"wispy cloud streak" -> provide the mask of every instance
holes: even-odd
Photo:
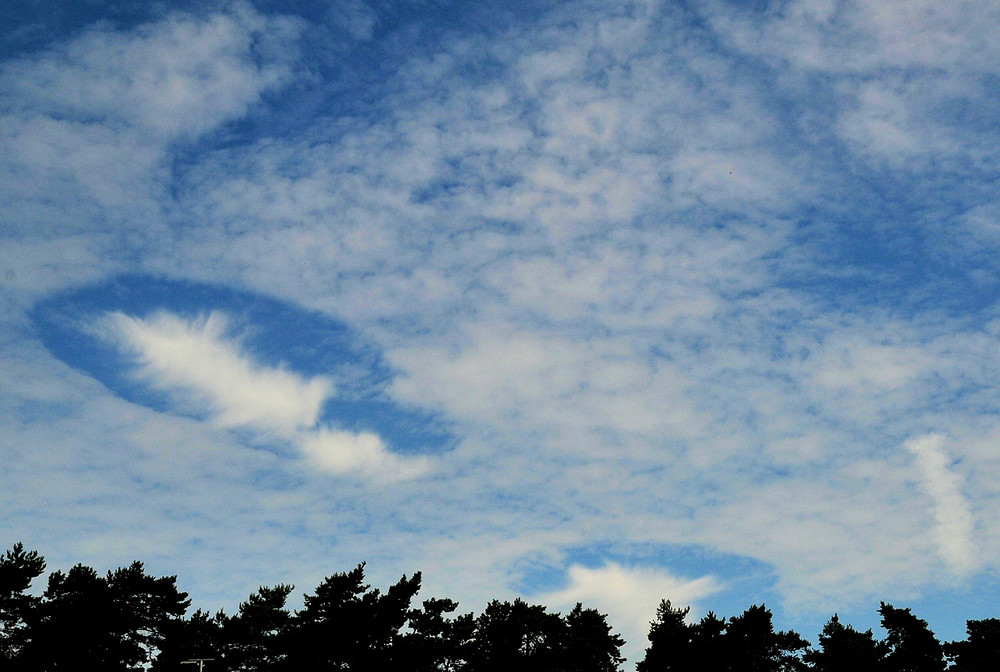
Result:
[[[942,435],[933,434],[913,438],[904,443],[904,448],[915,455],[917,465],[922,475],[922,486],[934,502],[935,536],[941,556],[957,574],[967,574],[980,565],[973,538],[974,520],[969,502],[962,494],[962,478],[950,468],[949,459],[944,447],[945,439]]]

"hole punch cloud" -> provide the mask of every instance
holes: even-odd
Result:
[[[258,364],[244,351],[225,314],[216,312],[190,320],[168,312],[157,312],[145,318],[132,317],[121,312],[110,312],[98,321],[97,331],[133,357],[136,377],[151,388],[166,392],[175,406],[183,410],[207,409],[213,422],[224,428],[249,428],[290,439],[304,454],[309,464],[326,472],[359,474],[373,479],[395,481],[419,475],[429,469],[429,460],[418,458],[404,458],[391,453],[380,436],[371,432],[355,433],[320,425],[320,417],[325,401],[336,393],[333,381],[323,376],[307,378],[281,367],[269,367]]]

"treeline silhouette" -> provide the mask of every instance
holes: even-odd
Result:
[[[45,569],[44,558],[17,543],[0,558],[0,672],[39,672],[92,669],[124,672],[182,670],[184,663],[204,658],[206,671],[307,672],[333,670],[432,672],[614,672],[625,662],[620,653],[624,642],[599,611],[577,604],[566,616],[520,600],[490,602],[481,614],[458,614],[456,601],[432,597],[413,607],[422,575],[405,576],[383,592],[365,583],[364,564],[326,578],[295,612],[285,607],[292,585],[262,586],[230,615],[198,610],[188,616],[189,595],[178,590],[175,576],[150,577],[140,562],[102,574],[84,565],[50,573],[45,590],[38,596],[28,591]],[[887,636],[880,640],[869,629],[861,633],[833,616],[823,629],[814,648],[795,631],[775,631],[771,612],[761,605],[725,619],[711,613],[696,621],[688,618],[689,610],[662,600],[648,635],[649,644],[636,672],[942,672],[980,672],[1000,670],[1000,620],[967,620],[967,640],[942,643],[912,611],[883,603],[878,610]]]

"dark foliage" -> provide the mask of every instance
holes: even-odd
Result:
[[[927,622],[913,615],[909,609],[899,609],[883,602],[878,610],[882,618],[881,624],[888,634],[885,643],[888,651],[883,661],[883,671],[888,672],[943,672],[946,666],[942,646],[928,627]]]
[[[37,671],[79,669],[97,669],[128,672],[141,670],[152,661],[190,604],[187,595],[176,590],[175,577],[154,578],[146,574],[141,563],[136,562],[127,568],[121,568],[101,577],[90,567],[76,565],[66,573],[57,570],[49,576],[48,585],[40,601],[27,617],[29,636],[17,661],[23,668]]]
[[[449,599],[430,599],[423,601],[422,608],[410,610],[407,631],[398,639],[394,653],[394,669],[400,672],[428,672],[432,671],[455,672],[465,669],[465,658],[472,645],[475,622],[472,614],[461,615],[456,618],[448,617],[457,610],[458,603]]]
[[[518,598],[513,602],[492,601],[476,620],[473,636],[467,655],[468,669],[478,672],[498,672],[517,669],[528,672],[558,669],[556,665],[559,652],[565,637],[566,623],[556,614],[547,612],[545,607],[540,605],[529,605]]]
[[[187,619],[170,621],[165,629],[165,635],[161,650],[150,668],[152,672],[162,672],[184,670],[194,672],[190,666],[182,666],[182,662],[194,659],[210,659],[212,664],[205,669],[225,670],[229,669],[226,653],[230,646],[224,634],[224,628],[227,618],[222,612],[212,615],[202,610],[197,610]]]
[[[287,598],[293,589],[291,585],[280,584],[274,587],[261,587],[238,607],[238,612],[234,617],[221,618],[223,646],[216,649],[225,657],[227,670],[239,672],[280,670],[287,657],[287,644],[288,628],[291,618],[285,607]]]
[[[393,647],[402,636],[401,630],[406,623],[411,600],[420,588],[420,573],[409,579],[404,576],[384,594],[364,583],[364,564],[349,572],[334,574],[317,587],[315,594],[305,596],[304,609],[291,619],[287,638],[288,644],[285,669],[332,670],[355,669],[389,669]]]
[[[302,610],[291,613],[286,606],[292,585],[262,586],[230,615],[199,610],[185,618],[191,600],[176,588],[176,577],[150,577],[140,562],[101,575],[84,564],[50,574],[43,594],[30,594],[31,583],[45,571],[44,558],[16,543],[0,560],[0,672],[43,672],[84,669],[120,672],[193,670],[184,662],[204,658],[208,672],[279,672],[387,669],[402,672],[614,672],[622,667],[622,640],[602,613],[578,603],[566,616],[520,600],[490,602],[481,614],[457,614],[458,603],[446,598],[427,598],[416,608],[412,604],[421,586],[421,575],[404,576],[383,592],[365,583],[365,565],[327,577],[304,601]],[[649,644],[636,672],[945,672],[982,672],[995,670],[1000,656],[1000,619],[967,621],[967,640],[942,644],[921,618],[882,602],[878,611],[887,637],[879,641],[870,629],[860,633],[834,615],[820,633],[816,649],[794,631],[775,631],[771,611],[759,604],[728,620],[711,613],[694,622],[689,611],[663,599],[648,633]]]
[[[656,620],[652,623],[649,635],[650,645],[643,660],[637,664],[637,672],[691,672],[703,670],[713,672],[792,672],[808,669],[802,658],[802,653],[809,645],[796,632],[774,631],[771,612],[763,606],[752,606],[741,615],[725,621],[710,613],[697,623],[688,623],[689,607],[675,608],[667,599],[659,605]]]
[[[1000,620],[992,618],[981,620],[967,620],[967,639],[960,642],[951,642],[944,645],[946,655],[953,663],[948,672],[992,672],[1000,667]]]
[[[843,625],[836,613],[825,626],[819,637],[820,649],[808,651],[803,658],[815,672],[837,672],[841,671],[860,672],[878,672],[886,653],[886,645],[876,641],[871,630],[859,632],[849,625]]]
[[[696,647],[699,637],[695,626],[690,625],[685,621],[690,611],[690,606],[682,609],[673,607],[670,600],[662,600],[658,608],[656,620],[652,623],[647,637],[650,643],[643,660],[637,663],[637,672],[686,672],[698,669],[701,662],[696,654]]]
[[[14,669],[15,662],[21,659],[23,649],[28,639],[28,624],[39,602],[38,598],[28,595],[27,591],[34,579],[41,575],[45,567],[44,561],[36,551],[26,552],[21,543],[16,543],[0,560],[0,669]]]
[[[572,611],[566,616],[568,630],[563,648],[562,659],[563,668],[568,672],[615,672],[624,660],[619,653],[625,642],[620,635],[613,633],[612,628],[607,622],[606,616],[594,609],[585,608],[578,602]]]

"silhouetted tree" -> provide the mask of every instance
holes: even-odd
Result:
[[[197,658],[212,659],[212,667],[207,669],[228,670],[226,651],[228,647],[223,634],[223,628],[227,618],[221,610],[214,615],[199,609],[187,619],[169,621],[164,629],[165,637],[160,651],[150,668],[152,672],[176,672],[183,669],[180,662]]]
[[[163,643],[169,624],[182,618],[190,603],[187,594],[179,591],[176,586],[176,576],[154,577],[146,574],[142,563],[137,561],[126,568],[120,568],[107,574],[107,582],[111,599],[112,619],[116,633],[120,640],[123,651],[128,651],[129,658],[135,660],[133,667],[150,662]]]
[[[481,615],[454,615],[459,604],[450,599],[427,599],[418,609],[410,606],[420,587],[422,575],[404,576],[383,593],[365,584],[364,565],[327,577],[294,615],[285,608],[292,586],[260,587],[230,616],[199,611],[184,619],[190,600],[176,588],[176,577],[150,577],[140,562],[101,575],[84,564],[50,574],[42,596],[28,594],[32,581],[44,572],[45,562],[37,553],[16,544],[0,558],[0,672],[58,672],[93,668],[115,672],[169,672],[191,658],[213,658],[213,669],[235,672],[281,672],[390,669],[401,672],[616,672],[623,662],[620,652],[624,642],[599,611],[577,604],[565,617],[519,599],[490,602]],[[996,671],[1000,657],[1000,619],[967,620],[967,640],[941,645],[923,620],[883,602],[879,609],[887,639],[878,642],[870,630],[859,632],[835,615],[824,625],[815,650],[795,631],[775,631],[771,612],[759,604],[726,621],[710,612],[697,623],[689,622],[690,607],[678,608],[663,599],[648,633],[649,646],[636,667],[638,672],[943,672],[974,672]]]
[[[726,620],[716,615],[714,611],[710,611],[702,617],[694,627],[694,652],[691,658],[699,663],[698,669],[707,672],[712,672],[725,669],[727,658],[725,648]]]
[[[701,669],[702,662],[697,659],[695,648],[696,628],[685,621],[690,611],[689,605],[682,609],[673,607],[670,600],[662,600],[657,610],[656,619],[652,622],[647,637],[650,643],[642,660],[637,663],[637,672],[684,672]]]
[[[836,613],[824,626],[819,638],[819,649],[808,651],[803,658],[816,672],[877,672],[880,668],[881,663],[886,651],[884,646],[874,638],[872,631],[858,632],[851,625],[843,626]]]
[[[801,654],[810,644],[794,631],[774,631],[771,612],[762,605],[753,605],[740,616],[731,618],[727,624],[722,642],[726,657],[726,669],[732,672],[792,672],[808,669],[801,658]]]
[[[0,558],[0,669],[9,670],[16,669],[17,662],[29,636],[28,625],[32,618],[32,613],[40,601],[37,597],[29,595],[27,591],[34,579],[41,575],[45,567],[44,559],[35,551],[25,551],[22,543],[17,543]]]
[[[392,657],[392,649],[401,636],[400,630],[405,625],[411,600],[419,589],[421,579],[419,572],[411,578],[403,577],[383,595],[364,583],[364,563],[350,572],[334,574],[318,586],[314,595],[306,595],[304,607],[290,622],[287,669],[326,670],[364,670],[387,669]]]
[[[66,573],[56,571],[49,575],[47,589],[31,623],[32,637],[24,653],[26,667],[37,670],[51,670],[70,669],[75,666],[116,670],[127,670],[138,661],[120,651],[114,634],[112,601],[107,581],[91,568],[77,564]]]
[[[613,633],[606,616],[595,609],[585,609],[578,602],[565,618],[568,629],[559,663],[561,668],[567,672],[615,672],[624,660],[620,653],[625,641],[620,635]]]
[[[981,620],[967,620],[967,639],[963,641],[953,642],[944,645],[945,654],[953,663],[948,672],[994,672],[1000,665],[1000,620],[992,618]]]
[[[294,587],[290,585],[280,584],[273,587],[262,586],[244,602],[239,605],[238,614],[224,620],[223,633],[225,645],[226,668],[232,672],[263,672],[278,669],[285,656],[287,631],[291,616],[285,608],[287,598]]]
[[[693,634],[691,659],[696,666],[694,669],[705,672],[716,672],[725,669],[728,658],[725,648],[725,639],[726,621],[710,610],[699,622],[693,626]]]
[[[67,574],[57,570],[49,576],[48,585],[31,623],[32,637],[24,652],[26,667],[33,670],[96,669],[129,672],[141,670],[151,661],[171,630],[173,622],[182,617],[189,603],[186,594],[176,590],[175,577],[156,578],[146,575],[140,562],[126,568],[121,568],[101,578],[91,567],[76,564]]]
[[[469,672],[553,672],[560,669],[559,663],[568,627],[559,614],[546,612],[546,607],[539,605],[529,605],[518,598],[513,602],[495,600],[489,603],[481,615],[476,619],[473,638],[466,657]]]
[[[415,595],[419,592],[422,578],[421,573],[417,572],[409,580],[405,575],[395,584],[389,587],[385,594],[380,597],[375,590],[374,609],[374,629],[373,650],[381,652],[373,660],[383,662],[392,661],[392,649],[399,641],[402,630],[409,620],[410,606]]]
[[[414,609],[409,612],[407,629],[394,648],[394,669],[400,672],[454,672],[465,668],[465,652],[471,645],[475,622],[472,614],[465,614],[452,619],[445,616],[456,611],[459,603],[449,599],[432,599],[424,600],[420,609]]]
[[[887,672],[943,672],[946,665],[943,654],[943,647],[928,627],[927,622],[914,616],[909,609],[898,609],[882,601],[879,611],[882,617],[881,623],[887,634],[885,641],[888,651],[884,659],[883,669]]]

